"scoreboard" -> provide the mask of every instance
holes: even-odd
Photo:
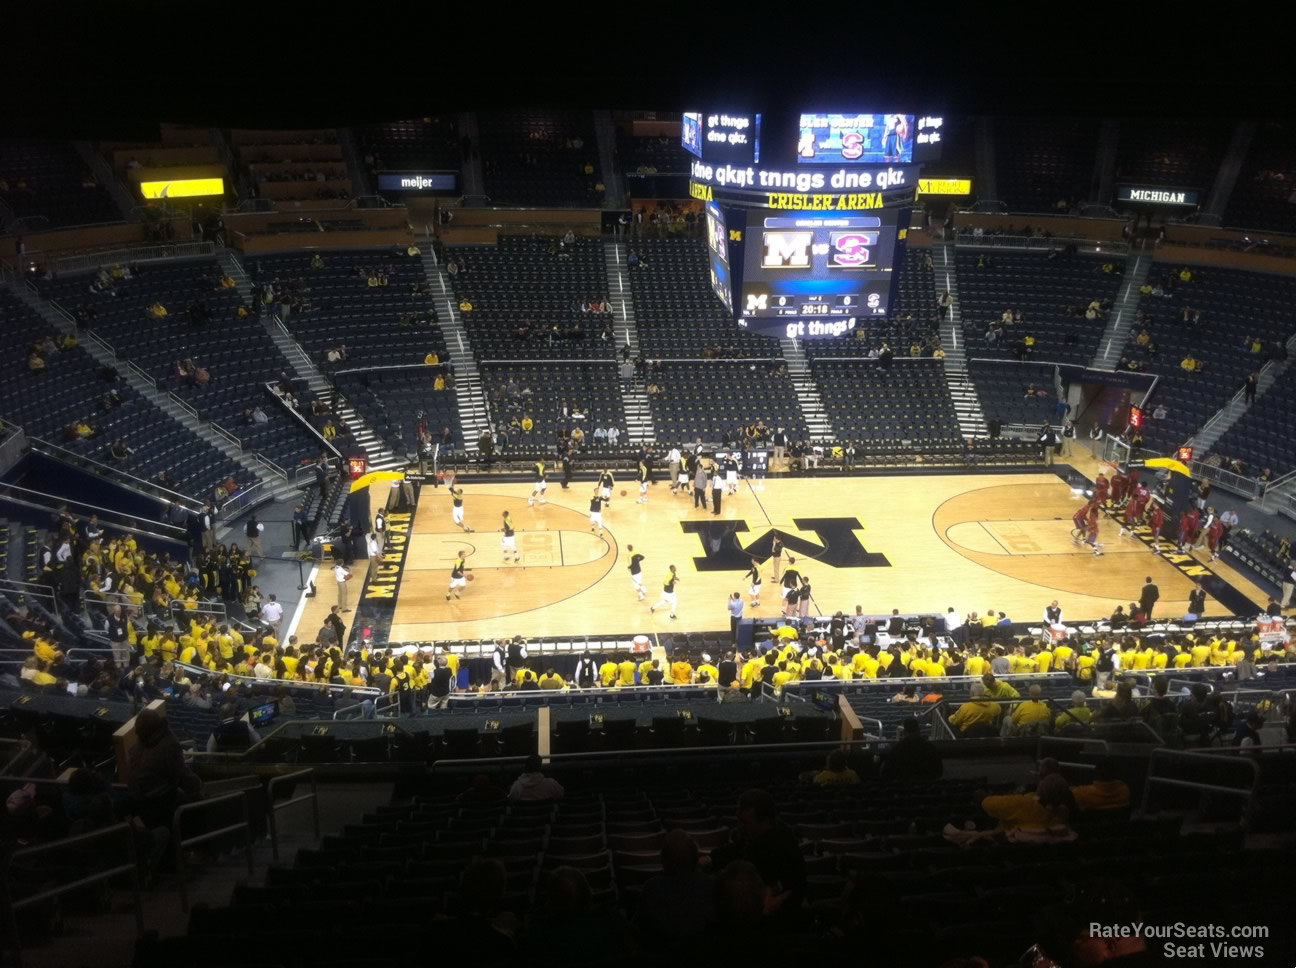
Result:
[[[936,159],[942,146],[943,118],[913,113],[814,113],[783,110],[761,114],[719,110],[685,113],[681,141],[696,158],[690,164],[690,195],[705,202],[710,285],[740,327],[792,335],[835,335],[887,316],[891,305],[895,263],[901,253],[909,214],[919,188],[922,163]]]
[[[885,317],[889,302],[897,224],[897,209],[870,212],[796,217],[769,210],[749,211],[739,315],[748,319],[795,317]]]
[[[711,287],[729,312],[733,311],[732,289],[728,250],[728,231],[722,208],[713,203],[708,203],[705,208],[706,228]]]

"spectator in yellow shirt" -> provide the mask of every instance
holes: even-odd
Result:
[[[1074,690],[1071,696],[1071,706],[1059,713],[1055,721],[1054,726],[1059,732],[1068,727],[1087,726],[1092,722],[1093,714],[1086,704],[1086,696],[1082,690]]]
[[[704,673],[708,675],[711,683],[719,683],[719,669],[713,664],[709,655],[703,654],[701,658],[702,660],[696,670],[695,675],[699,680]]]
[[[1089,784],[1071,787],[1071,793],[1079,810],[1114,810],[1128,807],[1130,803],[1130,788],[1116,775],[1112,761],[1104,758],[1097,765],[1093,782]]]
[[[997,680],[992,673],[986,673],[981,678],[987,698],[998,700],[1020,698],[1020,693],[1016,688],[1005,682]]]
[[[832,786],[855,785],[861,782],[858,774],[848,766],[848,760],[845,752],[841,750],[835,750],[828,755],[825,768],[814,776],[813,783],[817,786]]]
[[[551,667],[549,667],[544,674],[539,677],[539,687],[543,690],[560,690],[565,684],[564,678]]]
[[[1032,685],[1029,690],[1029,699],[1017,705],[1013,711],[1010,720],[1014,729],[1019,732],[1027,732],[1034,728],[1048,725],[1052,718],[1051,709],[1043,699],[1042,688],[1038,685]]]
[[[618,673],[618,664],[614,659],[610,658],[599,667],[599,680],[601,685],[605,687],[610,687],[616,684]]]
[[[636,666],[632,659],[626,654],[618,665],[618,685],[623,686],[633,686],[635,683],[635,676]]]
[[[972,683],[969,700],[961,704],[949,719],[949,723],[964,733],[974,729],[989,727],[992,731],[999,718],[1001,709],[997,704],[987,701],[985,687],[980,683]]]
[[[1042,778],[1034,794],[1016,794],[985,797],[981,804],[982,811],[999,821],[999,829],[1005,832],[1019,830],[1035,832],[1043,832],[1067,827],[1073,802],[1067,782],[1061,774],[1054,773]]]
[[[692,683],[693,667],[684,653],[676,653],[673,658],[670,670],[672,684],[685,685]]]

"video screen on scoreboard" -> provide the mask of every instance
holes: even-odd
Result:
[[[874,212],[842,212],[831,215],[799,217],[768,209],[749,212],[739,315],[750,317],[878,317],[887,315],[896,242],[898,209],[881,209]]]
[[[731,274],[729,269],[728,238],[727,227],[723,212],[715,203],[708,203],[705,207],[705,212],[711,287],[729,312],[733,311]]]
[[[902,114],[830,114],[806,113],[800,115],[797,159],[799,163],[816,164],[879,164],[912,163],[914,148],[914,116]]]
[[[702,158],[702,117],[700,112],[683,112],[681,144],[684,148],[698,158]]]

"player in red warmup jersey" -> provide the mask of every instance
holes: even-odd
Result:
[[[1221,522],[1217,516],[1207,530],[1207,541],[1211,555],[1210,560],[1215,562],[1219,557],[1219,551],[1220,541],[1225,531],[1225,527]]]
[[[1191,508],[1181,514],[1178,529],[1178,550],[1182,553],[1191,548],[1197,538],[1200,521],[1200,512],[1195,508]]]
[[[1101,556],[1102,552],[1097,541],[1099,526],[1100,513],[1097,504],[1091,506],[1087,522],[1087,543],[1092,547],[1094,556]]]
[[[1072,519],[1074,526],[1071,533],[1075,544],[1081,544],[1085,533],[1087,529],[1087,520],[1090,509],[1094,506],[1093,502],[1088,502],[1077,510]]]
[[[1113,506],[1119,506],[1125,499],[1127,491],[1128,477],[1118,469],[1116,474],[1111,478],[1111,499]]]
[[[1131,493],[1125,507],[1124,522],[1120,530],[1120,535],[1124,537],[1127,533],[1132,536],[1136,525],[1144,513],[1150,496],[1148,489],[1140,483]]]
[[[1165,524],[1166,517],[1162,504],[1158,501],[1154,503],[1148,517],[1148,523],[1151,528],[1153,533],[1152,550],[1154,554],[1160,554],[1159,544],[1161,532]]]
[[[1099,472],[1094,487],[1094,499],[1098,505],[1104,504],[1108,499],[1110,492],[1110,482],[1103,472]]]

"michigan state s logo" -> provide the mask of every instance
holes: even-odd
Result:
[[[749,532],[745,521],[683,521],[679,523],[684,532],[698,534],[705,556],[693,558],[697,571],[747,570],[753,558],[763,562],[771,557],[774,537],[782,539],[785,554],[840,568],[891,567],[885,555],[868,551],[854,534],[863,527],[856,517],[837,518],[797,518],[792,522],[797,531],[814,533],[818,539],[818,544],[776,528],[772,528],[745,545],[738,536]]]

